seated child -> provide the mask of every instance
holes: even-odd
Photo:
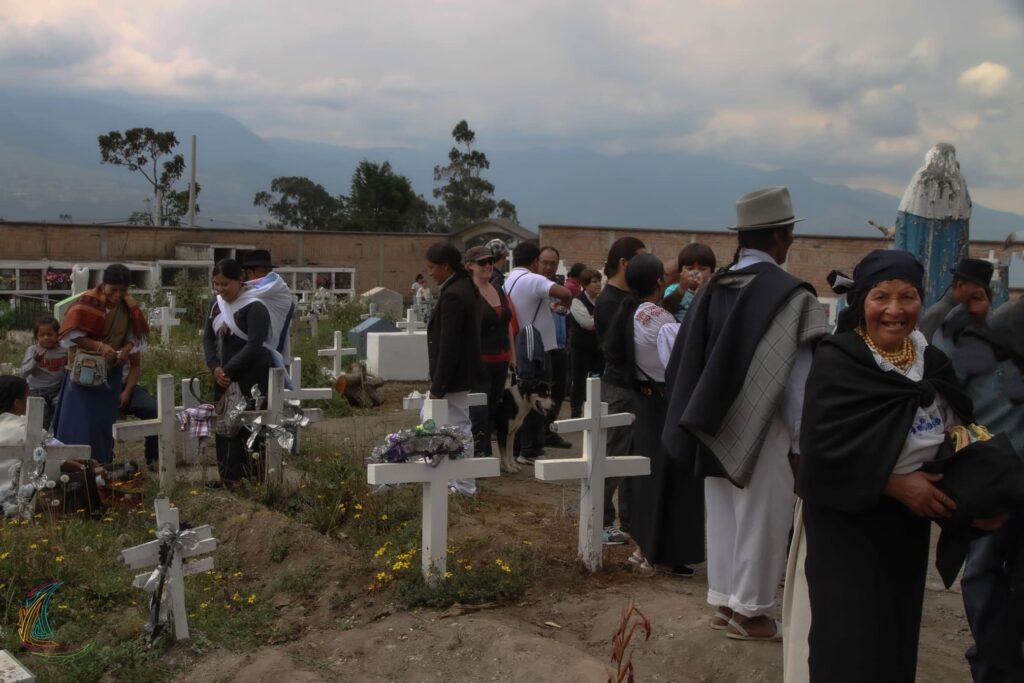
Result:
[[[46,404],[43,427],[49,430],[64,376],[68,353],[66,349],[60,348],[58,341],[59,324],[52,316],[44,315],[36,320],[34,332],[35,343],[27,348],[22,361],[20,375],[27,380],[31,396],[37,396],[43,398]]]

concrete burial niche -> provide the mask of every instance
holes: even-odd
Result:
[[[404,313],[403,297],[399,293],[384,287],[375,287],[359,295],[360,299],[368,303],[375,303],[379,313],[391,316],[397,319],[401,317]]]
[[[385,380],[395,380],[412,381],[429,379],[429,370],[426,332],[417,332],[409,333],[404,331],[393,333],[370,333],[367,337],[367,370],[370,374]]]
[[[367,357],[367,335],[372,332],[377,333],[389,333],[398,332],[398,328],[393,323],[379,317],[370,317],[348,332],[348,341],[350,346],[356,348],[359,356],[364,358]]]

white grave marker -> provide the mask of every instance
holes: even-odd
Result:
[[[176,296],[173,292],[169,292],[167,296],[168,305],[166,305],[174,318],[187,312],[187,308],[177,307],[176,302]]]
[[[422,514],[422,574],[427,581],[441,580],[446,570],[448,522],[448,484],[449,480],[500,476],[498,458],[466,458],[453,460],[446,457],[435,466],[422,462],[394,463],[374,463],[367,466],[367,482],[372,485],[423,483]],[[447,400],[421,399],[424,403],[424,416],[439,425],[449,424]]]
[[[157,380],[157,399],[158,413],[155,419],[120,422],[113,424],[113,432],[115,440],[138,439],[157,435],[159,446],[158,468],[159,488],[162,493],[172,492],[175,483],[176,475],[175,433],[178,428],[175,408],[174,379],[173,375],[160,375]]]
[[[200,403],[199,399],[192,393],[192,384],[194,379],[197,383],[199,378],[181,379],[181,391],[183,402],[181,409],[175,408],[176,412],[187,409],[198,407]],[[191,438],[187,433],[183,439],[183,458],[187,463],[193,464],[199,461],[199,446],[198,439]],[[211,428],[211,435],[207,438],[213,438],[213,433]]]
[[[368,306],[368,312],[360,315],[360,320],[364,320],[368,319],[372,317],[378,317],[378,305],[374,302],[370,302]]]
[[[311,309],[307,314],[302,317],[301,320],[306,321],[309,326],[310,335],[312,339],[316,340],[318,336],[318,328],[319,316],[317,312]]]
[[[214,560],[211,556],[183,564],[183,560],[216,550],[217,543],[208,524],[188,530],[189,538],[183,541],[180,547],[176,547],[164,584],[167,590],[166,598],[170,600],[170,612],[177,640],[189,639],[183,577],[214,569]],[[158,567],[160,563],[160,549],[164,541],[160,540],[160,533],[178,532],[180,528],[179,509],[171,507],[168,498],[157,498],[155,502],[157,539],[122,551],[121,558],[128,568]],[[144,589],[153,577],[153,570],[136,576],[133,581],[133,586]]]
[[[422,331],[426,330],[426,325],[419,319],[418,312],[414,307],[407,309],[406,320],[397,322],[396,325],[399,329],[404,330],[406,334],[412,334],[418,331]]]
[[[0,649],[0,683],[35,683],[36,677],[18,660],[8,651]]]
[[[292,361],[290,368],[290,375],[293,387],[291,390],[284,389],[284,400],[289,401],[316,400],[330,400],[333,396],[333,389],[329,388],[302,388],[302,359],[296,356]]]
[[[333,347],[326,349],[320,349],[317,353],[318,357],[332,357],[332,372],[335,379],[341,376],[343,372],[342,366],[344,356],[357,356],[357,350],[353,348],[342,348],[342,331],[334,331]]]
[[[171,308],[164,306],[154,310],[155,315],[151,315],[150,320],[152,326],[159,327],[161,336],[160,343],[162,347],[168,347],[170,343],[172,327],[180,325],[180,320],[175,318]]]
[[[650,475],[650,460],[643,456],[626,456],[606,457],[608,428],[631,425],[636,417],[629,413],[607,414],[609,404],[600,402],[600,378],[588,378],[587,383],[587,399],[582,418],[557,421],[551,424],[552,431],[561,434],[580,431],[584,432],[582,457],[535,461],[535,476],[542,481],[581,479],[579,535],[579,558],[591,572],[601,568],[604,497],[604,483],[607,478]]]
[[[47,467],[49,477],[53,479],[55,474],[59,473],[59,463],[66,459],[85,460],[90,458],[91,448],[87,445],[45,445],[46,432],[42,429],[45,408],[44,401],[41,397],[29,397],[26,418],[25,443],[18,445],[0,446],[0,460],[21,460],[20,476],[17,484],[18,490],[31,479],[37,468],[33,455],[36,448],[42,445],[46,451],[47,463],[54,462],[58,469]],[[33,497],[32,506],[27,510],[30,514],[34,511],[37,498]]]
[[[278,426],[284,414],[284,402],[287,391],[285,387],[285,373],[284,368],[271,368],[269,375],[267,396],[265,397],[266,409],[262,411],[248,411],[244,414],[248,417],[262,416],[261,424]],[[273,435],[267,435],[264,441],[266,448],[266,479],[280,483],[284,481],[283,472],[283,458],[284,450]],[[321,409],[308,409],[303,411],[303,415],[311,422],[321,421],[323,414]]]

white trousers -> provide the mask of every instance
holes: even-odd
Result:
[[[462,430],[469,436],[468,443],[469,452],[462,457],[469,458],[474,457],[474,448],[472,436],[472,427],[468,401],[469,391],[447,393],[444,398],[448,403],[448,410],[449,424]],[[475,479],[454,479],[449,482],[449,486],[459,492],[470,496],[475,495],[476,489]],[[425,403],[420,415],[421,421],[425,421]]]
[[[708,603],[717,607],[727,607],[745,617],[759,616],[769,611],[775,605],[775,595],[786,566],[788,537],[793,518],[794,480],[788,457],[791,437],[780,416],[776,415],[771,424],[749,484],[743,489],[736,487],[726,479],[709,477],[705,481],[707,516],[707,541]]]

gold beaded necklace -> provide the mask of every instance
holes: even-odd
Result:
[[[878,347],[866,332],[863,327],[858,327],[856,330],[871,350],[892,365],[904,372],[913,365],[916,359],[916,349],[909,336],[904,337],[901,347],[898,351],[891,352],[882,349]]]

